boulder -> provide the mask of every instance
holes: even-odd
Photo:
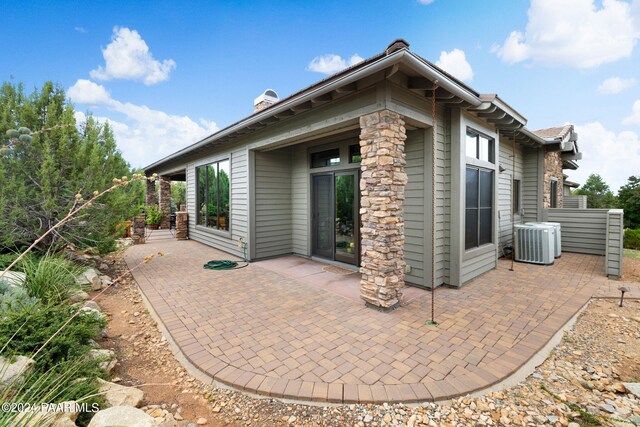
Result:
[[[139,409],[129,406],[116,406],[97,412],[88,425],[88,427],[126,426],[147,427],[152,427],[159,426],[159,423],[154,420],[154,418]]]
[[[12,383],[18,383],[22,381],[22,377],[29,371],[30,371],[35,363],[33,359],[23,356],[17,356],[12,362],[11,359],[6,359],[0,356],[0,390],[2,390]]]
[[[92,301],[86,301],[84,304],[84,308],[89,308],[96,311],[100,312],[101,310],[100,306],[94,301],[90,300]]]
[[[99,387],[99,391],[104,397],[106,402],[110,407],[123,406],[129,406],[138,407],[141,403],[144,397],[144,392],[134,387],[129,387],[98,379]]]
[[[117,363],[116,355],[112,350],[104,349],[92,349],[87,353],[89,357],[100,362],[99,366],[105,373],[109,374],[113,369]]]
[[[80,314],[92,314],[96,316],[96,317],[103,318],[105,317],[103,313],[99,311],[99,310],[89,306],[84,306],[80,309],[83,313]]]
[[[79,414],[78,405],[75,401],[67,401],[57,404],[52,404],[50,408],[40,408],[36,411],[31,411],[20,413],[14,422],[18,425],[26,427],[76,427],[76,420]]]
[[[93,268],[88,268],[82,273],[76,277],[76,283],[81,286],[90,285],[93,291],[102,289],[102,283],[100,277],[100,272]]]
[[[627,391],[632,394],[637,398],[640,398],[640,383],[636,382],[635,383],[627,382],[622,384],[624,385],[624,386]]]
[[[85,301],[89,299],[89,295],[85,292],[81,290],[75,290],[70,292],[69,299],[73,303]]]
[[[10,271],[6,271],[4,275],[0,279],[1,280],[5,280],[9,285],[14,286],[23,286],[26,280],[26,273]]]

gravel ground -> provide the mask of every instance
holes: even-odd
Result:
[[[125,356],[118,369],[128,386],[144,382],[140,378],[150,374],[170,379],[170,386],[145,388],[147,406],[143,408],[167,426],[205,425],[216,426],[474,426],[510,425],[533,426],[589,426],[606,425],[629,426],[640,425],[640,398],[629,392],[622,382],[640,382],[640,301],[627,301],[625,307],[619,308],[616,301],[594,300],[582,313],[573,329],[565,334],[561,343],[553,349],[548,359],[524,381],[513,387],[478,397],[463,397],[439,404],[429,403],[408,406],[403,404],[315,406],[281,402],[273,399],[251,397],[241,393],[203,384],[191,377],[173,356],[154,322],[144,309],[131,313],[126,310],[111,313],[111,323],[117,318],[136,327],[135,335],[109,338],[118,342],[115,350]],[[134,304],[139,307],[141,299],[135,281],[127,280],[108,292],[111,304]],[[106,260],[113,267],[112,276],[126,268],[119,254]],[[127,366],[138,367],[132,372],[127,372]],[[188,395],[187,411],[183,395]]]

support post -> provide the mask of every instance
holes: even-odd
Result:
[[[360,182],[361,194],[361,271],[360,294],[366,305],[384,310],[391,310],[399,305],[404,285],[404,271],[405,267],[404,252],[404,207],[405,189],[408,179],[405,170],[405,146],[406,132],[402,116],[389,110],[384,110],[360,117],[361,178]]]

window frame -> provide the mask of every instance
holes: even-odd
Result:
[[[512,178],[512,211],[514,215],[520,215],[521,209],[521,189],[522,185],[521,183],[521,179],[517,178]]]
[[[549,198],[549,208],[557,208],[558,206],[558,182],[557,178],[553,177],[550,179]]]
[[[464,225],[465,234],[465,240],[464,245],[465,251],[472,251],[486,246],[495,244],[495,227],[494,220],[496,195],[495,194],[495,169],[485,167],[472,164],[466,164],[465,169]],[[476,206],[468,207],[469,196],[470,196],[467,179],[469,170],[473,170],[477,171],[477,182],[475,198],[476,200]],[[482,172],[489,173],[490,181],[491,200],[489,208],[481,206],[483,198],[482,194],[483,182],[481,178]],[[476,213],[475,240],[471,246],[467,240],[467,233],[469,213],[473,209]],[[483,242],[482,236],[483,224],[482,219],[484,215],[480,214],[484,211],[489,211],[490,236],[488,241]]]
[[[467,127],[465,135],[465,154],[468,159],[473,159],[477,161],[492,165],[496,165],[496,142],[495,138],[489,136],[471,127]],[[481,139],[485,139],[488,143],[488,159],[481,158]],[[471,156],[468,150],[469,137],[475,137],[475,154]]]
[[[231,157],[227,156],[195,166],[196,226],[201,229],[218,234],[221,234],[227,237],[231,235],[231,189],[232,185],[231,170]],[[202,208],[202,204],[200,186],[200,179],[201,171],[205,171],[205,176],[204,181],[205,185],[204,194],[204,201],[206,208],[210,204],[208,199],[210,193],[208,171],[211,166],[215,167],[216,197],[216,219],[215,226],[208,225],[209,221],[209,208],[205,209],[204,220],[200,215]],[[221,221],[220,208],[221,201],[220,164],[228,162],[228,170],[227,174],[228,182],[228,208],[225,223],[227,227],[223,228],[220,225]]]

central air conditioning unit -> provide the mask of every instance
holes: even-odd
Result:
[[[554,253],[555,251],[554,257],[559,258],[562,254],[562,250],[561,227],[561,223],[557,222],[527,222],[526,225],[531,225],[550,226],[555,228],[554,237]]]
[[[551,226],[532,225],[526,224],[524,225],[515,225],[515,260],[521,262],[550,265],[554,263],[555,247],[555,228]]]

